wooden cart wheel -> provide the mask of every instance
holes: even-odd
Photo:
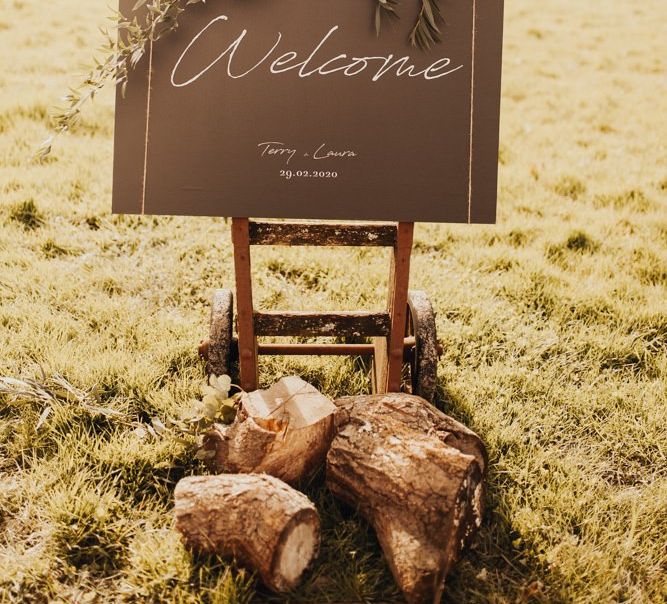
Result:
[[[211,315],[209,343],[208,348],[208,364],[209,372],[217,376],[230,374],[233,362],[232,354],[233,348],[233,294],[231,290],[225,289],[219,289],[214,292]]]
[[[437,366],[439,354],[435,318],[435,313],[426,293],[422,291],[410,291],[408,295],[408,317],[406,329],[406,336],[415,336],[415,345],[409,355],[409,384],[411,388],[411,393],[433,402],[435,397],[437,377]]]

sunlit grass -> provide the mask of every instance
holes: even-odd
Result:
[[[515,0],[507,3],[499,219],[497,227],[418,226],[411,287],[428,291],[436,307],[444,353],[440,366],[439,405],[480,433],[491,454],[487,516],[478,540],[450,577],[446,602],[661,602],[667,600],[667,170],[667,113],[660,104],[667,95],[667,41],[657,29],[667,17],[664,1],[597,3]],[[19,602],[102,601],[244,602],[271,598],[250,574],[215,558],[195,558],[183,548],[171,524],[172,486],[183,475],[204,472],[192,455],[193,443],[173,435],[144,439],[135,432],[137,425],[178,415],[197,393],[203,370],[195,348],[206,332],[212,289],[233,284],[230,235],[223,219],[110,216],[113,110],[110,90],[101,97],[71,136],[60,139],[47,163],[32,164],[29,157],[47,133],[48,109],[67,88],[80,64],[87,62],[107,12],[107,2],[5,0],[0,19],[0,243],[0,376],[42,380],[59,373],[108,414],[72,402],[55,405],[46,418],[41,402],[0,399],[0,600]],[[379,308],[386,300],[387,255],[370,250],[327,250],[259,249],[254,255],[256,300],[263,308]],[[371,530],[321,488],[321,476],[306,488],[323,515],[324,545],[318,563],[291,601],[395,600],[399,597]],[[288,372],[298,373],[332,396],[368,391],[367,366],[351,359],[264,360],[261,377],[265,384]]]

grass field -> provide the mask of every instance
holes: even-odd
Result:
[[[503,602],[654,603],[667,601],[667,47],[665,1],[508,0],[502,119],[499,224],[492,227],[418,226],[412,288],[428,290],[438,310],[438,329],[446,349],[440,365],[440,405],[482,435],[491,454],[487,516],[480,537],[449,579],[446,602]],[[0,398],[0,600],[15,602],[108,602],[112,601],[237,602],[268,599],[250,575],[213,559],[192,559],[172,528],[171,495],[178,477],[203,471],[193,459],[193,444],[168,434],[156,440],[141,440],[134,431],[138,423],[177,416],[197,393],[204,372],[195,347],[206,331],[212,288],[233,283],[229,230],[222,219],[120,217],[110,215],[113,110],[111,90],[101,96],[73,135],[61,139],[46,164],[32,164],[30,154],[47,133],[48,114],[98,42],[107,0],[0,0],[0,376],[43,379],[58,373],[89,396],[85,401],[58,404],[40,423],[44,403]],[[373,308],[383,303],[387,258],[377,251],[260,250],[255,256],[257,298],[266,308]],[[370,529],[338,506],[316,482],[308,487],[325,517],[324,551],[306,583],[289,601],[393,601],[399,598]],[[333,396],[368,389],[364,374],[352,360],[308,359],[263,363],[262,382],[289,371],[298,373]]]

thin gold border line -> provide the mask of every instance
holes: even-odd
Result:
[[[472,48],[471,71],[471,88],[470,131],[469,164],[468,206],[468,223],[470,224],[472,220],[472,196],[473,154],[474,111],[474,94],[475,72],[476,27],[476,0],[473,0],[472,31]]]
[[[142,191],[141,214],[145,214],[146,191],[147,177],[148,148],[149,136],[150,111],[151,103],[152,81],[153,59],[153,41],[151,38],[149,48],[148,84],[146,111],[145,145],[144,154],[143,178]]]

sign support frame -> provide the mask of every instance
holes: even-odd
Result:
[[[372,381],[374,394],[401,392],[403,364],[416,345],[415,336],[407,336],[410,263],[414,232],[414,222],[382,223],[279,222],[255,222],[246,217],[232,218],[232,232],[238,312],[237,319],[240,385],[247,392],[258,389],[258,358],[260,354],[277,355],[373,355]],[[252,245],[367,246],[392,248],[387,311],[380,313],[360,311],[330,313],[258,312],[253,307],[251,257],[250,250]],[[373,344],[259,344],[259,336],[317,336],[333,337],[358,336],[373,337]]]

